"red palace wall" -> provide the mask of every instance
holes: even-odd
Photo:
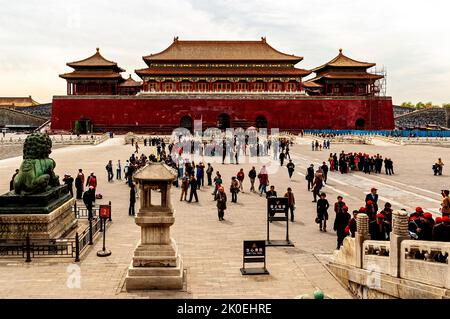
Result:
[[[364,129],[385,130],[394,129],[393,107],[391,98],[337,97],[301,97],[293,99],[259,99],[254,97],[250,99],[234,98],[225,99],[211,98],[182,98],[134,96],[54,96],[53,101],[51,126],[53,130],[70,130],[74,128],[74,122],[81,118],[89,118],[97,130],[126,131],[142,132],[149,131],[161,131],[170,132],[174,127],[179,127],[181,118],[186,115],[191,116],[193,120],[203,120],[203,128],[216,127],[218,116],[223,113],[228,114],[231,119],[231,127],[239,127],[254,126],[257,115],[267,118],[268,128],[279,128],[280,130],[297,131],[301,129],[355,129],[357,119],[364,119]]]

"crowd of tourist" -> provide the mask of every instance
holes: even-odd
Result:
[[[365,153],[358,153],[354,152],[346,153],[343,150],[338,157],[336,153],[330,153],[328,161],[330,165],[330,171],[338,171],[342,174],[350,173],[352,171],[362,171],[366,174],[376,173],[377,174],[381,174],[382,168],[384,163],[384,166],[386,175],[393,175],[394,173],[393,163],[392,159],[387,157],[383,158],[380,154],[372,155]]]
[[[370,193],[366,195],[364,203],[360,208],[349,213],[349,208],[344,201],[342,196],[338,196],[337,200],[334,204],[335,219],[333,229],[337,234],[337,250],[341,246],[345,237],[348,236],[354,237],[357,230],[356,217],[361,213],[368,215],[369,225],[369,232],[372,240],[389,240],[392,229],[392,205],[387,201],[381,210],[378,206],[378,196],[376,188],[372,188]],[[441,216],[434,218],[430,212],[426,212],[420,207],[416,207],[415,211],[409,215],[408,225],[408,229],[411,239],[450,242],[450,203],[449,190],[442,190]],[[326,232],[329,204],[326,198],[326,194],[322,192],[320,198],[317,202],[317,214],[316,221],[319,225],[319,230]]]

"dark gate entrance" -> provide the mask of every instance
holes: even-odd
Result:
[[[263,116],[258,116],[256,119],[256,128],[266,128],[268,127],[268,123],[266,118]]]
[[[226,129],[231,127],[230,122],[230,116],[227,114],[226,114],[223,113],[218,116],[217,125],[217,127],[222,130]]]
[[[365,126],[365,120],[361,118],[360,118],[356,120],[355,125],[355,129],[359,130],[363,130]]]
[[[92,124],[90,120],[91,119],[80,118],[79,120],[75,121],[74,133],[77,134],[88,134],[92,132]]]
[[[193,126],[193,121],[191,117],[187,115],[186,115],[182,117],[180,121],[180,127],[188,129],[192,134]]]

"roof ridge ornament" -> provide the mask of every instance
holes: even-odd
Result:
[[[174,38],[174,42],[177,42],[179,38],[180,37],[176,36]]]
[[[341,47],[339,50],[340,55],[341,54],[342,54],[343,49]]]
[[[97,47],[96,50],[97,53],[99,53],[99,47]]]
[[[262,38],[261,36],[261,41],[264,43],[266,43],[266,38],[264,35]]]

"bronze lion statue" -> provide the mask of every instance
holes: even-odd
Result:
[[[18,175],[14,178],[14,192],[19,195],[27,195],[41,193],[46,191],[53,187],[60,185],[58,176],[53,172],[56,165],[55,161],[49,157],[52,146],[52,142],[50,138],[47,134],[39,133],[32,133],[26,139],[23,148],[23,161],[20,167]]]

